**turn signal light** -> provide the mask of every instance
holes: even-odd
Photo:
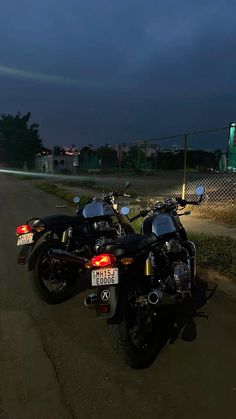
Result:
[[[121,261],[122,264],[125,265],[129,265],[133,263],[134,261],[134,259],[132,258],[122,258]]]
[[[95,267],[103,267],[115,264],[116,260],[115,256],[111,254],[102,254],[100,255],[94,256],[91,261],[92,266]]]
[[[29,233],[33,230],[32,229],[31,225],[20,225],[22,226],[18,226],[16,229],[16,235],[19,235]]]

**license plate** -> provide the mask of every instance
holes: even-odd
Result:
[[[118,284],[119,283],[119,279],[118,268],[106,268],[102,269],[92,270],[92,286],[105,286],[109,285]]]
[[[33,243],[33,233],[26,233],[26,234],[19,236],[17,242],[17,246],[19,246]]]

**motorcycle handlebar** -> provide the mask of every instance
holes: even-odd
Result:
[[[142,210],[140,213],[135,216],[131,218],[129,218],[129,221],[132,222],[141,217],[143,217],[147,215],[148,211],[146,210]]]
[[[202,202],[202,198],[204,197],[200,196],[198,200],[199,201],[189,201],[181,198],[177,198],[177,200],[178,204],[179,204],[184,207],[187,205],[198,205]]]

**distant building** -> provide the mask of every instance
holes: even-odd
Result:
[[[52,155],[40,156],[36,156],[35,161],[35,170],[38,171],[48,173],[67,173],[65,172],[71,173],[75,172],[78,165],[78,158],[77,156],[69,155],[56,155],[50,154]]]

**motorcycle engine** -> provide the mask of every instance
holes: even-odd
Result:
[[[93,228],[94,230],[99,232],[103,232],[106,231],[104,232],[110,231],[111,227],[110,223],[107,221],[97,221],[93,223]]]
[[[173,264],[173,280],[175,284],[177,291],[177,293],[183,294],[190,293],[191,291],[191,273],[188,264],[185,263],[181,261],[178,261]]]
[[[155,278],[156,278],[158,285],[165,292],[176,293],[179,295],[183,296],[191,293],[191,264],[188,252],[182,247],[180,242],[174,238],[169,240],[165,242],[162,253],[157,255],[152,254],[151,261]]]

